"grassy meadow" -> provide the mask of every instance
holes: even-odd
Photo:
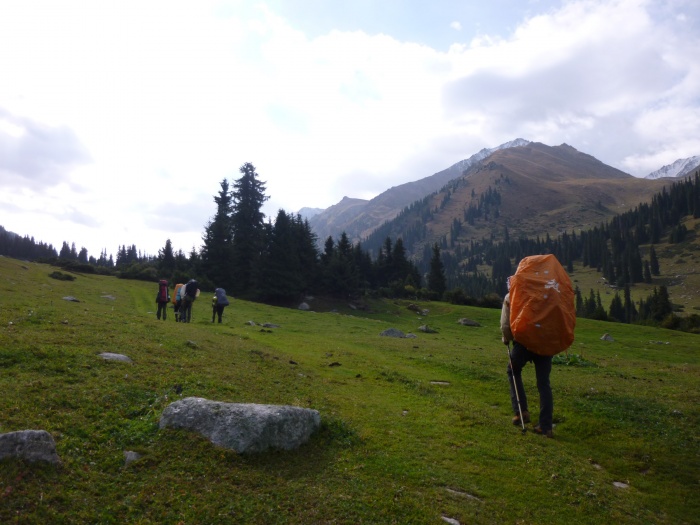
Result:
[[[463,524],[519,523],[586,524],[696,524],[700,515],[700,336],[661,329],[579,320],[575,344],[553,369],[555,439],[547,439],[513,426],[506,374],[507,354],[499,334],[499,311],[438,303],[418,303],[430,312],[422,318],[408,308],[409,301],[370,301],[366,312],[311,299],[311,312],[267,306],[233,299],[222,324],[211,324],[210,291],[204,291],[193,307],[193,323],[187,324],[156,320],[154,300],[158,284],[79,274],[73,282],[48,277],[56,268],[0,257],[0,433],[29,429],[45,429],[55,438],[62,465],[31,464],[11,459],[0,460],[0,523],[181,524],[440,524],[448,518]],[[220,401],[295,405],[319,410],[323,426],[306,445],[294,451],[241,455],[216,447],[193,432],[158,429],[159,414],[172,401],[192,395]],[[532,365],[523,371],[532,413],[537,413],[538,399]],[[404,339],[380,337],[380,332],[392,327],[418,336]],[[130,364],[101,359],[100,352],[124,353],[134,361]],[[142,453],[140,460],[125,466],[124,451]],[[465,316],[483,325],[471,328],[456,323]],[[423,323],[439,332],[431,335],[417,330]],[[600,340],[608,332],[615,341]]]

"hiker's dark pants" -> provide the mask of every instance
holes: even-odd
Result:
[[[174,305],[175,321],[178,322],[179,320],[179,315],[182,302],[181,300],[177,300]]]
[[[216,304],[217,305],[213,305],[212,318],[212,322],[214,322],[215,318],[215,317],[218,313],[218,323],[222,323],[222,316],[224,309],[226,305],[222,305]]]
[[[156,304],[158,304],[157,311],[157,319],[161,320],[161,312],[162,314],[162,319],[166,321],[167,309],[167,303],[160,302]]]
[[[516,397],[515,386],[517,386],[517,392],[520,402],[520,406],[523,411],[528,411],[528,404],[522,380],[522,369],[529,361],[534,363],[540,402],[539,426],[544,431],[552,429],[553,407],[553,399],[550,382],[550,374],[552,366],[552,356],[539,356],[515,341],[514,346],[510,352],[511,358],[507,370],[510,386],[511,401],[514,414],[519,414],[518,405],[518,398]]]
[[[182,322],[189,323],[191,319],[192,307],[193,301],[188,298],[184,298],[182,302],[180,309],[180,321]]]

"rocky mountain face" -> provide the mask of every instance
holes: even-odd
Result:
[[[459,246],[487,238],[502,240],[505,235],[534,237],[555,236],[562,232],[579,231],[597,226],[618,214],[632,209],[641,202],[647,202],[668,183],[668,179],[645,179],[633,177],[565,144],[553,147],[520,139],[491,150],[485,150],[433,176],[390,189],[370,201],[347,198],[311,219],[310,223],[322,244],[329,235],[337,239],[344,230],[352,242],[362,242],[364,249],[375,252],[386,238],[402,237],[409,255],[418,256],[435,241],[448,250],[459,250]]]
[[[453,180],[438,192],[425,198],[387,224],[379,225],[373,234],[363,241],[363,248],[375,252],[386,237],[402,237],[408,253],[416,257],[425,252],[425,247],[437,242],[447,251],[459,252],[460,247],[485,239],[502,240],[506,237],[554,237],[563,232],[580,231],[598,226],[615,215],[632,209],[641,202],[646,202],[668,182],[635,178],[565,144],[553,147],[538,143],[530,143],[524,146],[499,150],[474,165],[458,178]]]
[[[317,208],[305,207],[300,209],[297,213],[304,219],[310,219],[315,216],[324,211],[325,210],[321,208]]]
[[[688,175],[692,175],[700,166],[700,156],[696,156],[688,158],[676,160],[674,163],[665,166],[651,173],[644,178],[648,179],[656,179],[666,177],[682,178]]]
[[[357,242],[371,234],[378,226],[394,218],[407,206],[442,188],[450,181],[461,176],[466,170],[495,152],[502,149],[525,146],[529,141],[519,138],[493,148],[485,148],[470,157],[455,164],[446,169],[425,178],[390,188],[371,200],[354,199],[345,197],[338,203],[309,218],[309,224],[318,237],[319,244],[323,244],[328,237],[339,238],[344,231],[352,242]]]

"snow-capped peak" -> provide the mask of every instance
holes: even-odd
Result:
[[[700,167],[700,156],[695,156],[689,158],[676,160],[674,163],[665,166],[649,174],[644,178],[649,179],[656,179],[666,177],[672,177],[679,178],[692,173],[696,168]]]

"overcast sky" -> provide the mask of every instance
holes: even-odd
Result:
[[[643,176],[677,159],[700,155],[700,3],[696,0],[557,1],[553,0],[231,0],[214,1],[140,0],[1,0],[0,5],[0,226],[60,247],[64,240],[98,258],[102,248],[113,254],[125,243],[154,256],[171,238],[175,249],[199,248],[204,227],[215,211],[214,197],[223,179],[236,180],[242,163],[252,162],[267,188],[266,214],[333,205],[345,196],[370,199],[389,187],[426,177],[476,153],[519,137],[553,146],[566,143],[634,176]]]

